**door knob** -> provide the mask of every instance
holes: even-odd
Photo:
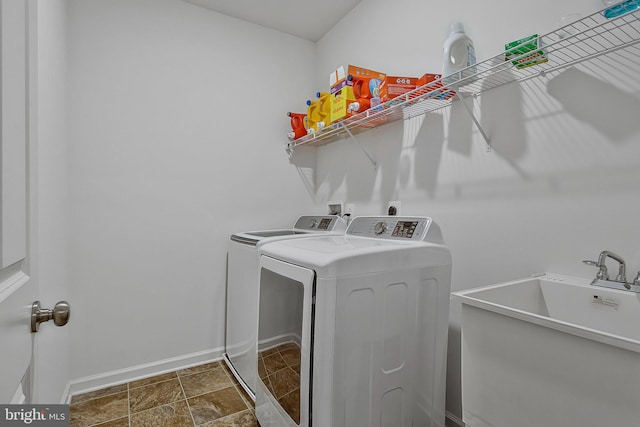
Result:
[[[53,319],[55,326],[63,326],[67,324],[70,316],[70,307],[69,303],[65,301],[61,301],[56,304],[53,309],[42,309],[40,305],[40,301],[36,301],[32,304],[31,319],[31,332],[38,332],[39,324]]]

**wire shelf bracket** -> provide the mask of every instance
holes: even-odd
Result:
[[[369,154],[355,137],[351,131],[348,127],[344,126],[344,130],[348,135],[357,145],[372,165],[375,171],[377,168],[377,164],[373,157]]]
[[[492,150],[490,142],[491,142],[490,137],[483,128],[479,121],[473,112],[472,107],[468,106],[460,92],[456,92],[456,96],[474,122],[477,128],[484,139],[487,147],[485,151],[489,152]],[[472,97],[472,103],[474,98]]]

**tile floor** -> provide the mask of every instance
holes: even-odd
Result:
[[[260,352],[259,353],[258,367],[259,375],[262,381],[284,409],[298,425],[300,421],[300,370],[301,360],[300,349],[295,343],[288,343]]]
[[[195,427],[260,427],[255,417],[253,403],[236,381],[222,360],[202,365],[95,391],[81,395],[73,396],[70,408],[70,427],[76,427]]]

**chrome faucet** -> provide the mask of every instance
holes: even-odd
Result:
[[[620,256],[613,253],[609,251],[604,251],[599,254],[598,263],[604,265],[606,258],[609,257],[613,259],[619,263],[619,271],[615,281],[623,283],[626,283],[626,265],[624,261]]]
[[[632,284],[627,283],[626,272],[626,262],[618,255],[609,251],[602,251],[599,256],[597,261],[583,260],[585,264],[594,266],[599,269],[594,280],[592,281],[592,285],[608,287],[618,289],[623,289],[631,290],[635,292],[640,292],[640,271]],[[608,257],[618,262],[619,266],[618,274],[614,280],[610,280],[607,268],[605,262]]]

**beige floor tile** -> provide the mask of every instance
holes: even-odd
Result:
[[[127,392],[123,392],[77,403],[70,405],[70,427],[84,427],[98,424],[128,416]]]
[[[278,347],[274,347],[260,352],[264,358],[265,358],[271,355],[279,353]]]
[[[300,387],[300,377],[296,372],[289,367],[286,367],[276,372],[269,377],[276,399],[280,398],[294,390]]]
[[[266,378],[268,374],[267,373],[264,363],[264,361],[261,357],[258,362],[258,374],[261,379],[262,379]]]
[[[282,357],[279,353],[275,353],[268,356],[265,356],[263,360],[264,360],[265,367],[268,375],[270,375],[275,372],[287,366]]]
[[[298,424],[300,423],[300,390],[298,389],[286,395],[278,400],[283,409],[289,414],[294,421]]]
[[[131,427],[193,427],[193,421],[185,400],[180,401],[152,408],[148,410],[131,415]]]
[[[182,377],[183,376],[191,375],[202,372],[207,371],[218,367],[223,363],[220,361],[212,362],[187,368],[177,371],[178,376]]]
[[[287,365],[292,366],[298,365],[301,363],[301,359],[300,350],[296,348],[288,348],[280,351],[281,356]]]
[[[229,377],[234,384],[238,384],[238,382],[231,370],[224,362],[221,362],[221,365],[225,372]]]
[[[176,372],[172,372],[164,374],[155,376],[134,381],[133,381],[128,384],[130,389],[136,388],[153,384],[177,378]]]
[[[234,385],[222,366],[218,365],[212,369],[192,375],[185,376],[181,376],[180,379],[187,398],[196,396],[225,388]]]
[[[242,387],[242,386],[236,383],[235,386],[237,390],[241,396],[248,408],[255,409],[255,403],[248,394]]]
[[[129,427],[129,417],[124,417],[119,419],[106,422],[106,423],[99,424],[93,427]]]
[[[242,412],[241,412],[218,419],[208,423],[202,425],[202,427],[260,427],[252,411],[247,410]]]
[[[185,399],[178,378],[171,380],[129,390],[130,410],[132,414],[138,412],[159,406],[164,405]]]
[[[234,386],[220,390],[188,399],[188,403],[194,420],[197,426],[203,424],[249,409]]]

